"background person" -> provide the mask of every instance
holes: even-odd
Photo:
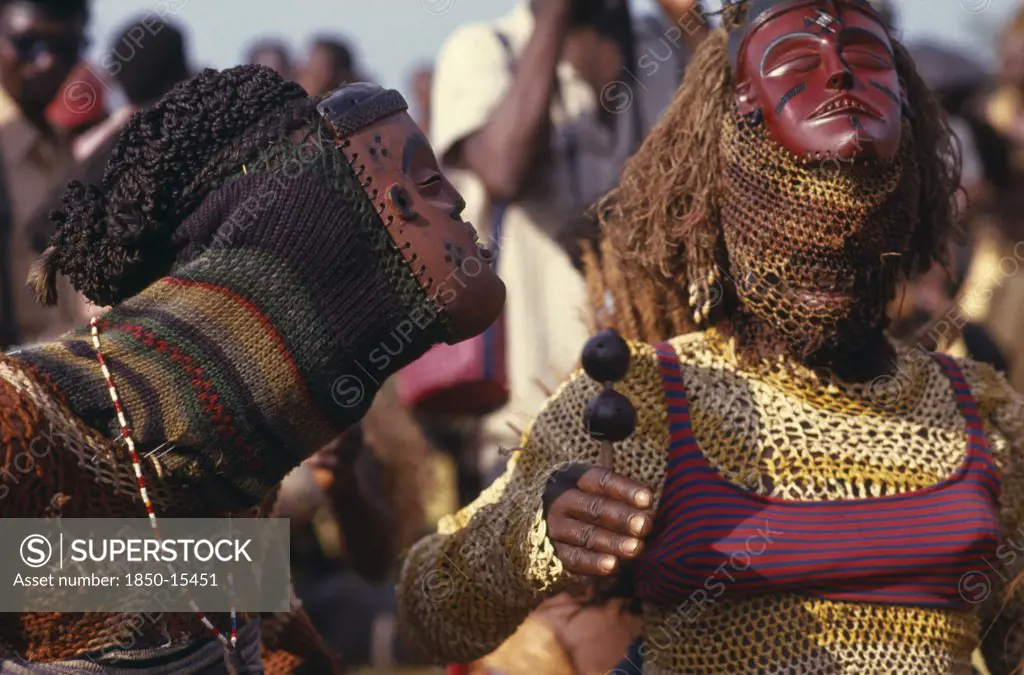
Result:
[[[268,66],[286,80],[294,80],[296,75],[290,52],[285,44],[278,40],[261,40],[249,48],[245,59],[245,63]]]
[[[35,256],[29,224],[33,215],[73,163],[68,139],[52,126],[46,116],[47,109],[81,58],[86,43],[84,33],[89,17],[87,0],[4,0],[0,5],[0,153],[2,157],[0,191],[4,194],[0,232],[0,345],[6,346],[61,334],[81,322],[85,306],[64,281],[61,302],[54,308],[44,308],[35,303],[32,291],[24,284]]]
[[[147,20],[148,31],[142,48],[135,51],[132,59],[119,62],[113,77],[126,99],[125,103],[110,114],[108,119],[82,136],[77,143],[78,161],[70,167],[50,191],[46,199],[36,210],[26,228],[35,253],[42,253],[55,227],[49,216],[53,211],[61,209],[64,189],[68,182],[77,180],[87,184],[100,184],[121,130],[135,112],[153,104],[176,85],[190,77],[191,69],[187,61],[185,36],[177,26],[159,21]],[[128,23],[112,43],[110,54],[134,35],[141,23],[140,19]],[[90,316],[102,310],[83,301],[84,311]]]
[[[364,75],[357,66],[351,45],[344,39],[326,36],[315,39],[310,46],[305,60],[297,72],[297,81],[312,95],[321,95],[349,82],[364,81]]]

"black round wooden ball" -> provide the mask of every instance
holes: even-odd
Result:
[[[630,353],[626,341],[615,331],[611,329],[605,329],[590,338],[585,345],[582,354],[582,365],[585,372],[592,378],[600,382],[611,382],[618,381],[625,377],[630,363]]]
[[[636,410],[627,398],[621,394],[612,390],[605,390],[589,402],[584,413],[584,420],[589,434],[597,440],[617,442],[626,439],[635,431],[637,422]]]

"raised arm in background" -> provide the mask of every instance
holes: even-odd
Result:
[[[516,197],[531,166],[548,133],[550,101],[556,80],[556,68],[561,56],[563,42],[569,29],[572,0],[540,0],[534,3],[534,31],[517,61],[510,84],[482,127],[452,146],[444,156],[444,163],[473,171],[479,178],[492,199],[506,201]],[[503,62],[500,67],[504,71],[508,66]]]

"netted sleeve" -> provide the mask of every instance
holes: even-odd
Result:
[[[585,403],[600,391],[600,386],[579,372],[556,392],[524,435],[522,447],[511,454],[505,473],[471,504],[439,522],[438,533],[421,540],[409,552],[400,577],[398,618],[400,633],[406,635],[412,652],[423,661],[437,664],[470,662],[491,652],[507,639],[544,598],[561,590],[573,582],[556,557],[542,517],[542,495],[550,472],[574,462],[594,463],[598,457],[600,444],[581,436]]]
[[[993,458],[1001,473],[1002,485],[1000,512],[1004,540],[996,552],[996,560],[980,560],[973,581],[972,594],[981,593],[985,601],[980,602],[982,647],[987,667],[993,675],[1008,674],[1024,667],[1024,553],[1024,480],[1024,398],[1010,386],[1005,377],[986,365],[968,364],[964,371],[975,390],[989,439]],[[978,588],[977,583],[984,583],[984,588]]]
[[[601,391],[601,385],[578,371],[549,401],[523,437],[522,447],[512,454],[505,473],[471,505],[441,521],[438,533],[417,543],[407,557],[399,583],[399,631],[407,637],[411,650],[427,663],[467,663],[487,655],[508,639],[541,601],[581,580],[563,570],[545,530],[541,500],[549,474],[571,463],[597,464],[601,445],[588,435],[583,418],[587,403]],[[664,476],[667,439],[667,417],[655,352],[650,346],[634,342],[631,346],[631,364],[627,377],[614,387],[630,400],[637,412],[637,432],[614,447],[614,471],[650,487],[657,503]]]

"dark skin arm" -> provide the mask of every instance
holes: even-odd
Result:
[[[356,427],[326,447],[322,462],[333,468],[333,481],[329,488],[330,497],[350,554],[354,571],[368,581],[377,582],[385,580],[397,556],[394,538],[391,534],[395,531],[391,515],[371,496],[360,475],[359,465],[372,458],[372,449],[365,447],[361,428]]]
[[[397,552],[392,534],[396,529],[390,515],[372,500],[360,492],[361,488],[354,477],[335,481],[332,494],[342,530],[345,534],[345,538],[355,572],[370,582],[382,582],[386,579],[397,557]]]
[[[545,137],[549,128],[549,107],[563,44],[569,25],[571,0],[546,0],[538,3],[534,11],[536,28],[517,62],[512,84],[484,126],[453,147],[446,160],[475,172],[493,200],[508,201],[516,197],[532,164],[536,158],[537,149],[547,145],[537,140]]]

